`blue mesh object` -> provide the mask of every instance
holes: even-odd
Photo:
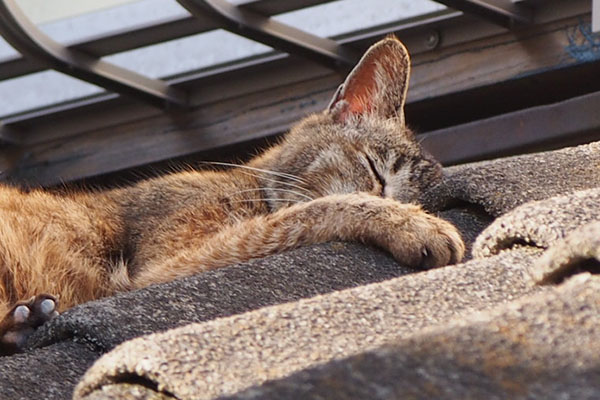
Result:
[[[600,33],[592,33],[591,24],[581,22],[577,29],[569,33],[569,44],[566,49],[570,56],[580,62],[589,62],[600,59]]]

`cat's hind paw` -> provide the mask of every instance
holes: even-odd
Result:
[[[0,323],[0,355],[9,355],[21,351],[26,343],[28,338],[37,328],[58,315],[58,300],[53,296],[46,294],[42,294],[33,297],[28,300],[16,303]]]

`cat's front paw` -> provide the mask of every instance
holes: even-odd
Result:
[[[420,244],[420,260],[417,267],[421,269],[428,269],[457,263],[461,261],[464,255],[465,250],[465,246],[460,234],[454,226],[446,221],[423,212],[423,216],[418,219],[419,229],[416,230],[417,239],[416,242]]]
[[[28,338],[37,328],[58,315],[58,302],[56,298],[50,295],[42,294],[31,298],[28,300],[16,303],[0,323],[0,355],[9,355],[21,351]]]
[[[393,228],[388,230],[383,246],[402,264],[419,269],[428,269],[457,263],[462,260],[465,250],[465,245],[457,229],[450,223],[423,211],[419,207],[408,205],[403,205],[389,215],[388,226]]]

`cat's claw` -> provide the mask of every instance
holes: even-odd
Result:
[[[421,251],[422,258],[420,263],[418,267],[420,269],[429,269],[435,267],[435,260],[430,251],[427,247],[423,247]]]
[[[424,241],[426,242],[421,252],[422,258],[417,268],[424,270],[460,262],[464,255],[465,248],[464,243],[455,227],[445,221],[437,219],[432,221],[434,232],[426,233]]]
[[[9,355],[21,351],[26,343],[28,338],[37,328],[58,315],[58,301],[54,296],[43,294],[30,298],[29,300],[18,302],[4,318],[0,323],[0,355]]]

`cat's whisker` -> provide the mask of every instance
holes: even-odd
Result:
[[[232,201],[231,203],[252,202],[259,202],[272,201],[287,202],[297,204],[303,203],[301,201],[292,199],[288,199],[268,198],[255,198],[253,199],[247,199]]]
[[[228,166],[246,169],[255,171],[262,172],[289,179],[293,180],[297,182],[307,184],[304,180],[294,175],[286,173],[273,171],[249,166],[232,163],[223,162],[207,161],[202,161],[202,163],[214,165]]]
[[[310,201],[314,200],[315,199],[311,197],[293,190],[278,188],[269,188],[263,187],[265,188],[256,188],[243,190],[232,193],[232,195],[233,195],[250,192],[265,191],[269,191],[269,190],[273,191],[280,192],[290,193],[304,198]]]
[[[261,176],[260,175],[245,171],[242,171],[243,174],[254,177],[271,182],[273,182],[281,184],[301,190],[307,193],[311,193],[311,191],[305,188],[295,184],[288,182],[276,179],[269,178]]]

